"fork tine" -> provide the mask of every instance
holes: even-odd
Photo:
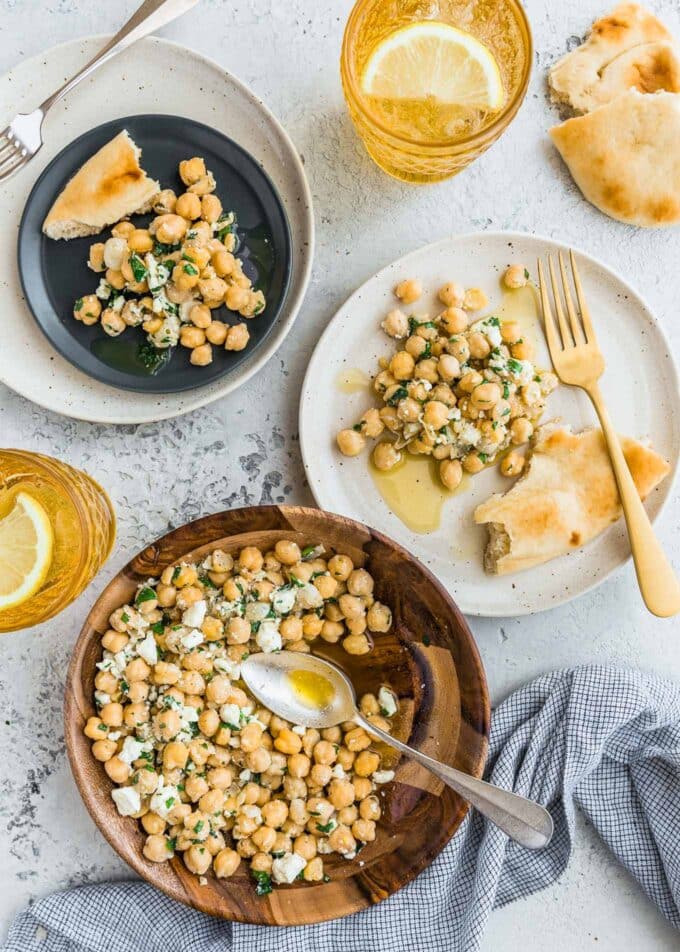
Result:
[[[11,154],[15,152],[16,150],[12,142],[5,139],[3,142],[3,138],[0,134],[0,162],[7,158]]]
[[[578,314],[574,307],[569,286],[569,282],[562,253],[558,251],[558,258],[561,275],[565,301],[573,338],[576,347],[585,343],[585,338]]]
[[[564,350],[572,348],[574,344],[566,320],[562,304],[561,296],[554,266],[553,257],[548,254],[548,263],[551,280],[553,294],[562,340],[562,345]]]
[[[3,164],[0,168],[0,182],[4,181],[10,177],[28,163],[30,157],[27,155],[23,155],[17,154],[17,155],[13,162]]]
[[[562,348],[558,339],[558,334],[551,308],[545,275],[542,261],[539,257],[538,263],[539,287],[546,337],[551,358],[554,366],[558,355]]]
[[[596,344],[596,337],[587,305],[584,296],[573,250],[570,248],[570,259],[572,272],[581,318],[583,325],[587,342],[591,344]]]

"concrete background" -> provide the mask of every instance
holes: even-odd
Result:
[[[409,250],[456,232],[502,228],[542,233],[578,245],[618,270],[646,295],[676,346],[680,343],[676,301],[680,231],[635,231],[603,217],[583,201],[550,146],[544,131],[557,119],[545,93],[545,68],[608,7],[602,0],[574,0],[569,4],[527,0],[537,48],[532,86],[519,116],[501,142],[459,178],[423,190],[402,185],[381,174],[363,153],[345,113],[338,76],[339,48],[351,0],[231,0],[206,0],[164,34],[214,58],[250,85],[282,120],[303,155],[315,203],[318,254],[306,303],[285,346],[263,373],[238,392],[192,415],[160,424],[115,428],[79,423],[45,412],[0,386],[0,443],[53,454],[91,473],[108,487],[120,518],[118,545],[103,573],[70,609],[44,626],[0,639],[0,690],[6,712],[0,720],[0,826],[3,842],[0,932],[3,936],[13,915],[30,900],[69,885],[127,876],[127,870],[95,829],[79,799],[66,760],[61,727],[61,692],[70,649],[89,603],[136,550],[169,527],[223,507],[273,501],[311,503],[298,451],[297,400],[303,372],[318,335],[346,296],[377,269]],[[485,662],[494,702],[540,672],[577,663],[619,661],[680,679],[677,623],[656,621],[644,611],[630,567],[617,578],[567,606],[530,619],[470,620]],[[581,823],[570,868],[554,887],[493,914],[482,948],[502,952],[526,949],[672,952],[680,940],[588,828]],[[0,0],[0,71],[58,42],[90,33],[116,30],[137,4],[129,0],[100,6],[85,0]],[[659,533],[676,564],[680,564],[679,506],[676,494]],[[675,0],[659,0],[651,5],[680,36],[680,15]]]

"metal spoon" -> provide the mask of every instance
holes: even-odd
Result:
[[[553,831],[553,822],[548,812],[537,803],[473,777],[429,757],[396,739],[364,718],[358,709],[353,685],[344,673],[333,664],[312,655],[284,651],[275,653],[255,653],[242,663],[241,675],[249,689],[259,701],[279,716],[298,725],[322,729],[347,721],[353,721],[385,743],[424,766],[464,798],[512,839],[530,849],[539,849],[549,844]],[[295,689],[291,674],[300,671],[309,672],[326,680],[326,694],[331,697],[322,707],[305,700]]]

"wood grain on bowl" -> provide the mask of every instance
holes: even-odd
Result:
[[[486,756],[490,714],[486,681],[478,653],[468,625],[446,591],[418,561],[377,531],[343,517],[301,507],[247,507],[218,513],[175,529],[140,552],[108,585],[90,612],[76,644],[67,677],[65,704],[65,736],[71,767],[85,805],[108,842],[139,875],[175,899],[207,913],[242,922],[278,925],[302,925],[344,916],[381,901],[409,882],[432,861],[458,828],[468,808],[466,802],[417,767],[404,761],[397,764],[395,781],[380,789],[384,813],[378,825],[378,836],[351,861],[333,856],[326,862],[329,882],[278,887],[268,896],[257,897],[249,872],[242,866],[232,878],[220,880],[210,876],[203,887],[178,856],[165,864],[153,864],[141,855],[145,836],[137,821],[119,816],[111,797],[112,783],[92,755],[82,727],[95,712],[93,697],[95,666],[101,655],[101,639],[112,611],[133,597],[137,584],[181,559],[199,559],[218,546],[231,554],[250,544],[269,550],[279,539],[288,538],[303,544],[318,543],[350,556],[357,565],[366,565],[375,579],[377,597],[392,608],[394,621],[391,632],[374,636],[375,650],[359,658],[349,656],[335,645],[314,646],[314,652],[336,662],[351,676],[359,694],[388,682],[401,700],[395,735],[472,775],[481,776]]]

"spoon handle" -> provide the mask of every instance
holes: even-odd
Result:
[[[481,813],[502,830],[513,840],[530,849],[539,849],[548,845],[553,833],[553,821],[547,810],[537,803],[494,785],[473,777],[457,769],[437,761],[398,740],[369,722],[357,711],[354,718],[355,722],[387,744],[425,767],[464,798]]]

